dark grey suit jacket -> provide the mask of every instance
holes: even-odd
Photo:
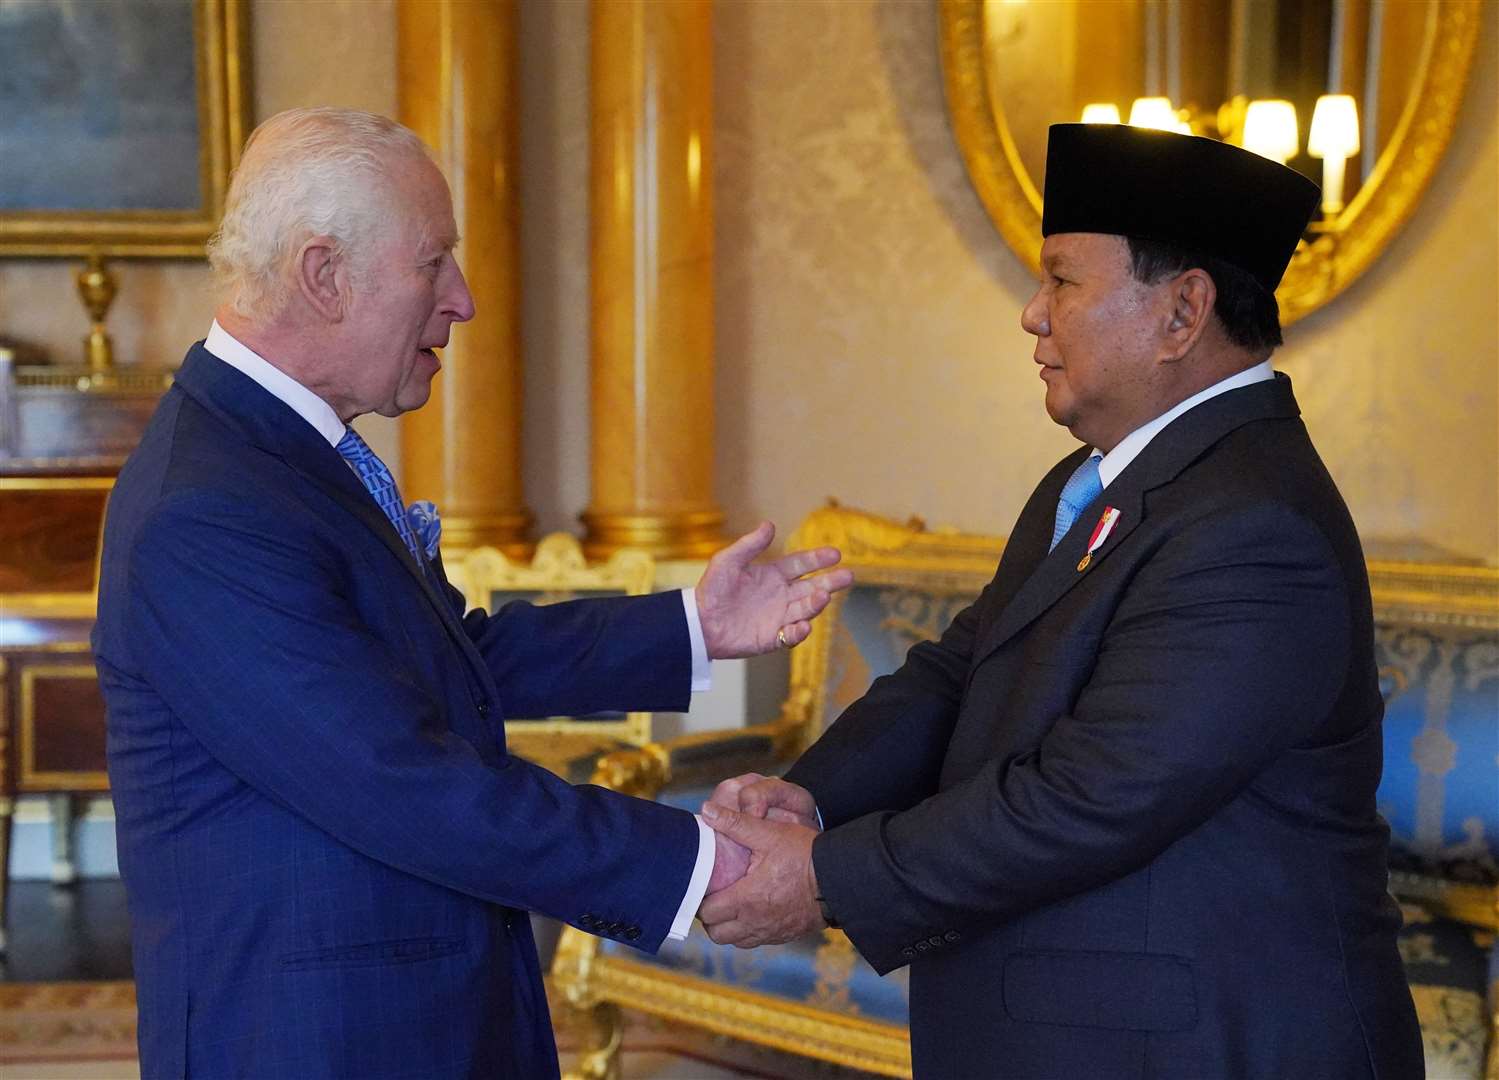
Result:
[[[1022,510],[993,582],[936,642],[923,644],[839,718],[787,775],[814,792],[828,828],[813,847],[819,885],[856,947],[881,972],[910,964],[913,1052],[919,1077],[1412,1077],[1422,1073],[1419,1033],[1395,944],[1399,912],[1386,893],[1386,827],[1374,809],[1383,752],[1368,583],[1355,528],[1301,421],[1285,376],[1210,398],[1162,430],[1048,555],[1056,498],[1086,449],[1057,464]],[[1108,541],[1078,568],[1104,507],[1121,511]]]

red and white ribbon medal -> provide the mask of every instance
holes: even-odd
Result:
[[[1091,561],[1092,553],[1101,547],[1106,541],[1120,517],[1120,510],[1111,506],[1106,506],[1100,518],[1093,531],[1085,554],[1077,565],[1077,572],[1085,571]]]

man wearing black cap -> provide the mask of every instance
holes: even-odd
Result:
[[[1020,513],[992,584],[935,642],[914,647],[901,670],[876,682],[779,781],[744,776],[720,785],[709,823],[758,852],[749,876],[705,902],[700,914],[715,940],[750,946],[837,923],[880,973],[910,964],[912,1049],[917,1077],[1410,1077],[1422,1074],[1420,1035],[1395,944],[1399,913],[1385,891],[1386,828],[1374,809],[1383,747],[1368,584],[1354,523],[1302,426],[1289,381],[1268,363],[1281,338],[1274,291],[1318,199],[1316,186],[1287,168],[1213,140],[1114,126],[1059,125],[1050,132],[1040,288],[1024,310],[1051,417],[1085,444],[1048,473]]]

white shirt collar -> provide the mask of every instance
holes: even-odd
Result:
[[[1101,458],[1098,471],[1104,488],[1129,465],[1157,434],[1173,421],[1194,407],[1225,392],[1275,378],[1271,362],[1267,359],[1259,364],[1234,374],[1182,401],[1173,408],[1125,436],[1107,455],[1094,448],[1092,457]]]
[[[244,374],[289,407],[310,424],[335,448],[348,429],[326,401],[257,354],[224,330],[215,318],[203,347],[217,358]]]

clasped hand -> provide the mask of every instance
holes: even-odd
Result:
[[[752,773],[721,782],[702,809],[704,818],[717,835],[714,871],[698,915],[713,942],[746,948],[784,942],[826,926],[817,901],[818,887],[812,861],[812,844],[819,830],[812,794],[797,785]]]

